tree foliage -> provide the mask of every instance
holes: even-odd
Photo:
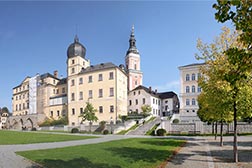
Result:
[[[145,116],[149,115],[152,110],[152,107],[149,105],[144,105],[140,107],[142,108],[141,109],[144,116]]]
[[[91,133],[91,129],[92,123],[98,121],[98,119],[96,115],[95,116],[95,112],[97,112],[97,111],[93,106],[91,103],[87,102],[84,111],[80,116],[82,119],[82,121],[89,121],[90,128],[89,130]]]

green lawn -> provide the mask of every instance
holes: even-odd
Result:
[[[75,167],[82,168],[153,168],[158,166],[165,162],[172,154],[184,141],[180,140],[149,138],[135,138],[133,139],[120,140],[102,143],[70,147],[53,149],[47,150],[42,150],[22,152],[18,152],[18,154],[43,165],[43,167],[52,168],[71,168]]]
[[[63,141],[78,140],[92,138],[96,138],[98,137],[90,136],[77,136],[73,135],[55,134],[46,133],[36,132],[26,132],[10,131],[0,130],[0,145],[13,144],[25,144],[34,143],[53,142]]]

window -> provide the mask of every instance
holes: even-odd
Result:
[[[16,100],[18,100],[18,96],[16,96]]]
[[[195,74],[193,72],[192,77],[193,82],[195,79]]]
[[[83,77],[79,78],[79,84],[83,84],[83,78],[81,78]]]
[[[169,109],[167,104],[165,107],[165,111],[168,111]]]
[[[72,115],[75,115],[75,110],[76,109],[72,108]]]
[[[80,114],[83,114],[84,113],[83,108],[80,108]]]
[[[156,98],[156,104],[158,104],[158,100]]]
[[[190,100],[188,99],[186,99],[186,105],[189,106],[190,104]]]
[[[136,92],[133,92],[134,95],[136,95]]]
[[[25,94],[23,94],[23,100],[25,98]]]
[[[110,95],[111,97],[114,96],[114,88],[110,88]]]
[[[65,88],[62,88],[62,93],[65,93]]]
[[[54,88],[53,90],[53,94],[55,94],[56,93]]]
[[[27,108],[29,108],[29,103],[27,103]]]
[[[103,113],[103,106],[99,106],[99,113]]]
[[[131,106],[132,105],[132,101],[130,99],[129,101],[129,105]]]
[[[51,111],[50,114],[51,117],[53,117],[53,111]]]
[[[103,89],[99,89],[99,96],[100,98],[103,97]]]
[[[153,104],[155,104],[155,99],[153,97]]]
[[[83,100],[83,92],[81,90],[79,93],[79,100]]]
[[[198,86],[198,92],[201,92],[201,88],[202,87]]]
[[[159,101],[158,99],[158,105],[162,104],[161,103],[160,99]]]
[[[25,109],[25,103],[23,103],[23,109]]]
[[[19,104],[19,110],[21,110],[21,104]]]
[[[18,105],[16,105],[16,111],[18,111]]]
[[[135,100],[136,105],[138,105],[138,99]]]
[[[198,81],[201,76],[200,72],[199,74],[198,72]]]
[[[189,110],[186,111],[189,112]]]
[[[111,113],[114,112],[114,106],[112,104],[110,107],[110,111]]]
[[[102,74],[99,74],[98,81],[102,81],[103,79],[103,78]]]
[[[115,73],[111,72],[109,74],[109,80],[115,79],[114,78],[114,74]]]
[[[193,84],[192,89],[192,93],[195,93],[195,86]]]
[[[145,98],[141,99],[143,100],[143,104],[145,104]]]
[[[75,73],[75,68],[72,68],[71,71],[72,74]]]
[[[72,61],[72,64],[76,63],[75,62],[74,58]]]
[[[195,110],[192,110],[192,112],[195,112]]]
[[[168,100],[166,100],[165,102],[167,105],[168,101]]]
[[[60,114],[59,110],[57,110],[57,116],[61,115]]]
[[[71,95],[71,101],[74,101],[75,100],[75,96],[73,92]]]
[[[137,114],[138,113],[138,109],[136,109]]]
[[[73,78],[71,81],[71,86],[74,86],[75,84],[75,82]]]
[[[138,92],[139,96],[141,92],[139,90]]]
[[[56,94],[59,94],[59,89],[57,89],[56,92]]]
[[[87,97],[92,98],[93,97],[92,92],[92,90],[89,90],[89,96]]]
[[[190,90],[189,86],[186,86],[186,93],[189,93],[190,91]]]
[[[134,69],[136,70],[137,69],[137,65],[135,63],[134,65]]]
[[[135,81],[135,85],[137,85],[137,81]]]
[[[89,76],[89,78],[88,82],[91,83],[92,83],[92,76]]]
[[[19,95],[19,100],[21,100],[21,95]]]
[[[190,75],[188,74],[186,74],[186,81],[189,81],[190,79]]]
[[[53,84],[55,84],[55,80],[53,80]]]
[[[192,105],[196,105],[196,101],[194,97],[192,100]]]

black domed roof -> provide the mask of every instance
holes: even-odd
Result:
[[[74,43],[73,43],[68,47],[67,54],[68,58],[71,58],[76,56],[80,56],[84,58],[85,58],[86,50],[86,49],[80,42],[79,44],[79,40],[77,36],[77,34],[74,39]]]

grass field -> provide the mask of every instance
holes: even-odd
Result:
[[[36,143],[51,142],[66,141],[75,140],[79,140],[91,138],[96,138],[98,137],[90,136],[77,136],[73,135],[55,134],[46,133],[36,132],[27,132],[9,131],[1,130],[0,133],[0,145],[13,144],[25,144]]]
[[[136,138],[132,139],[120,140],[96,144],[78,146],[62,148],[46,150],[42,150],[22,152],[16,153],[43,165],[43,167],[54,168],[70,168],[74,167],[83,168],[152,168],[157,167],[165,162],[173,153],[177,148],[185,142],[180,140],[149,138]]]

